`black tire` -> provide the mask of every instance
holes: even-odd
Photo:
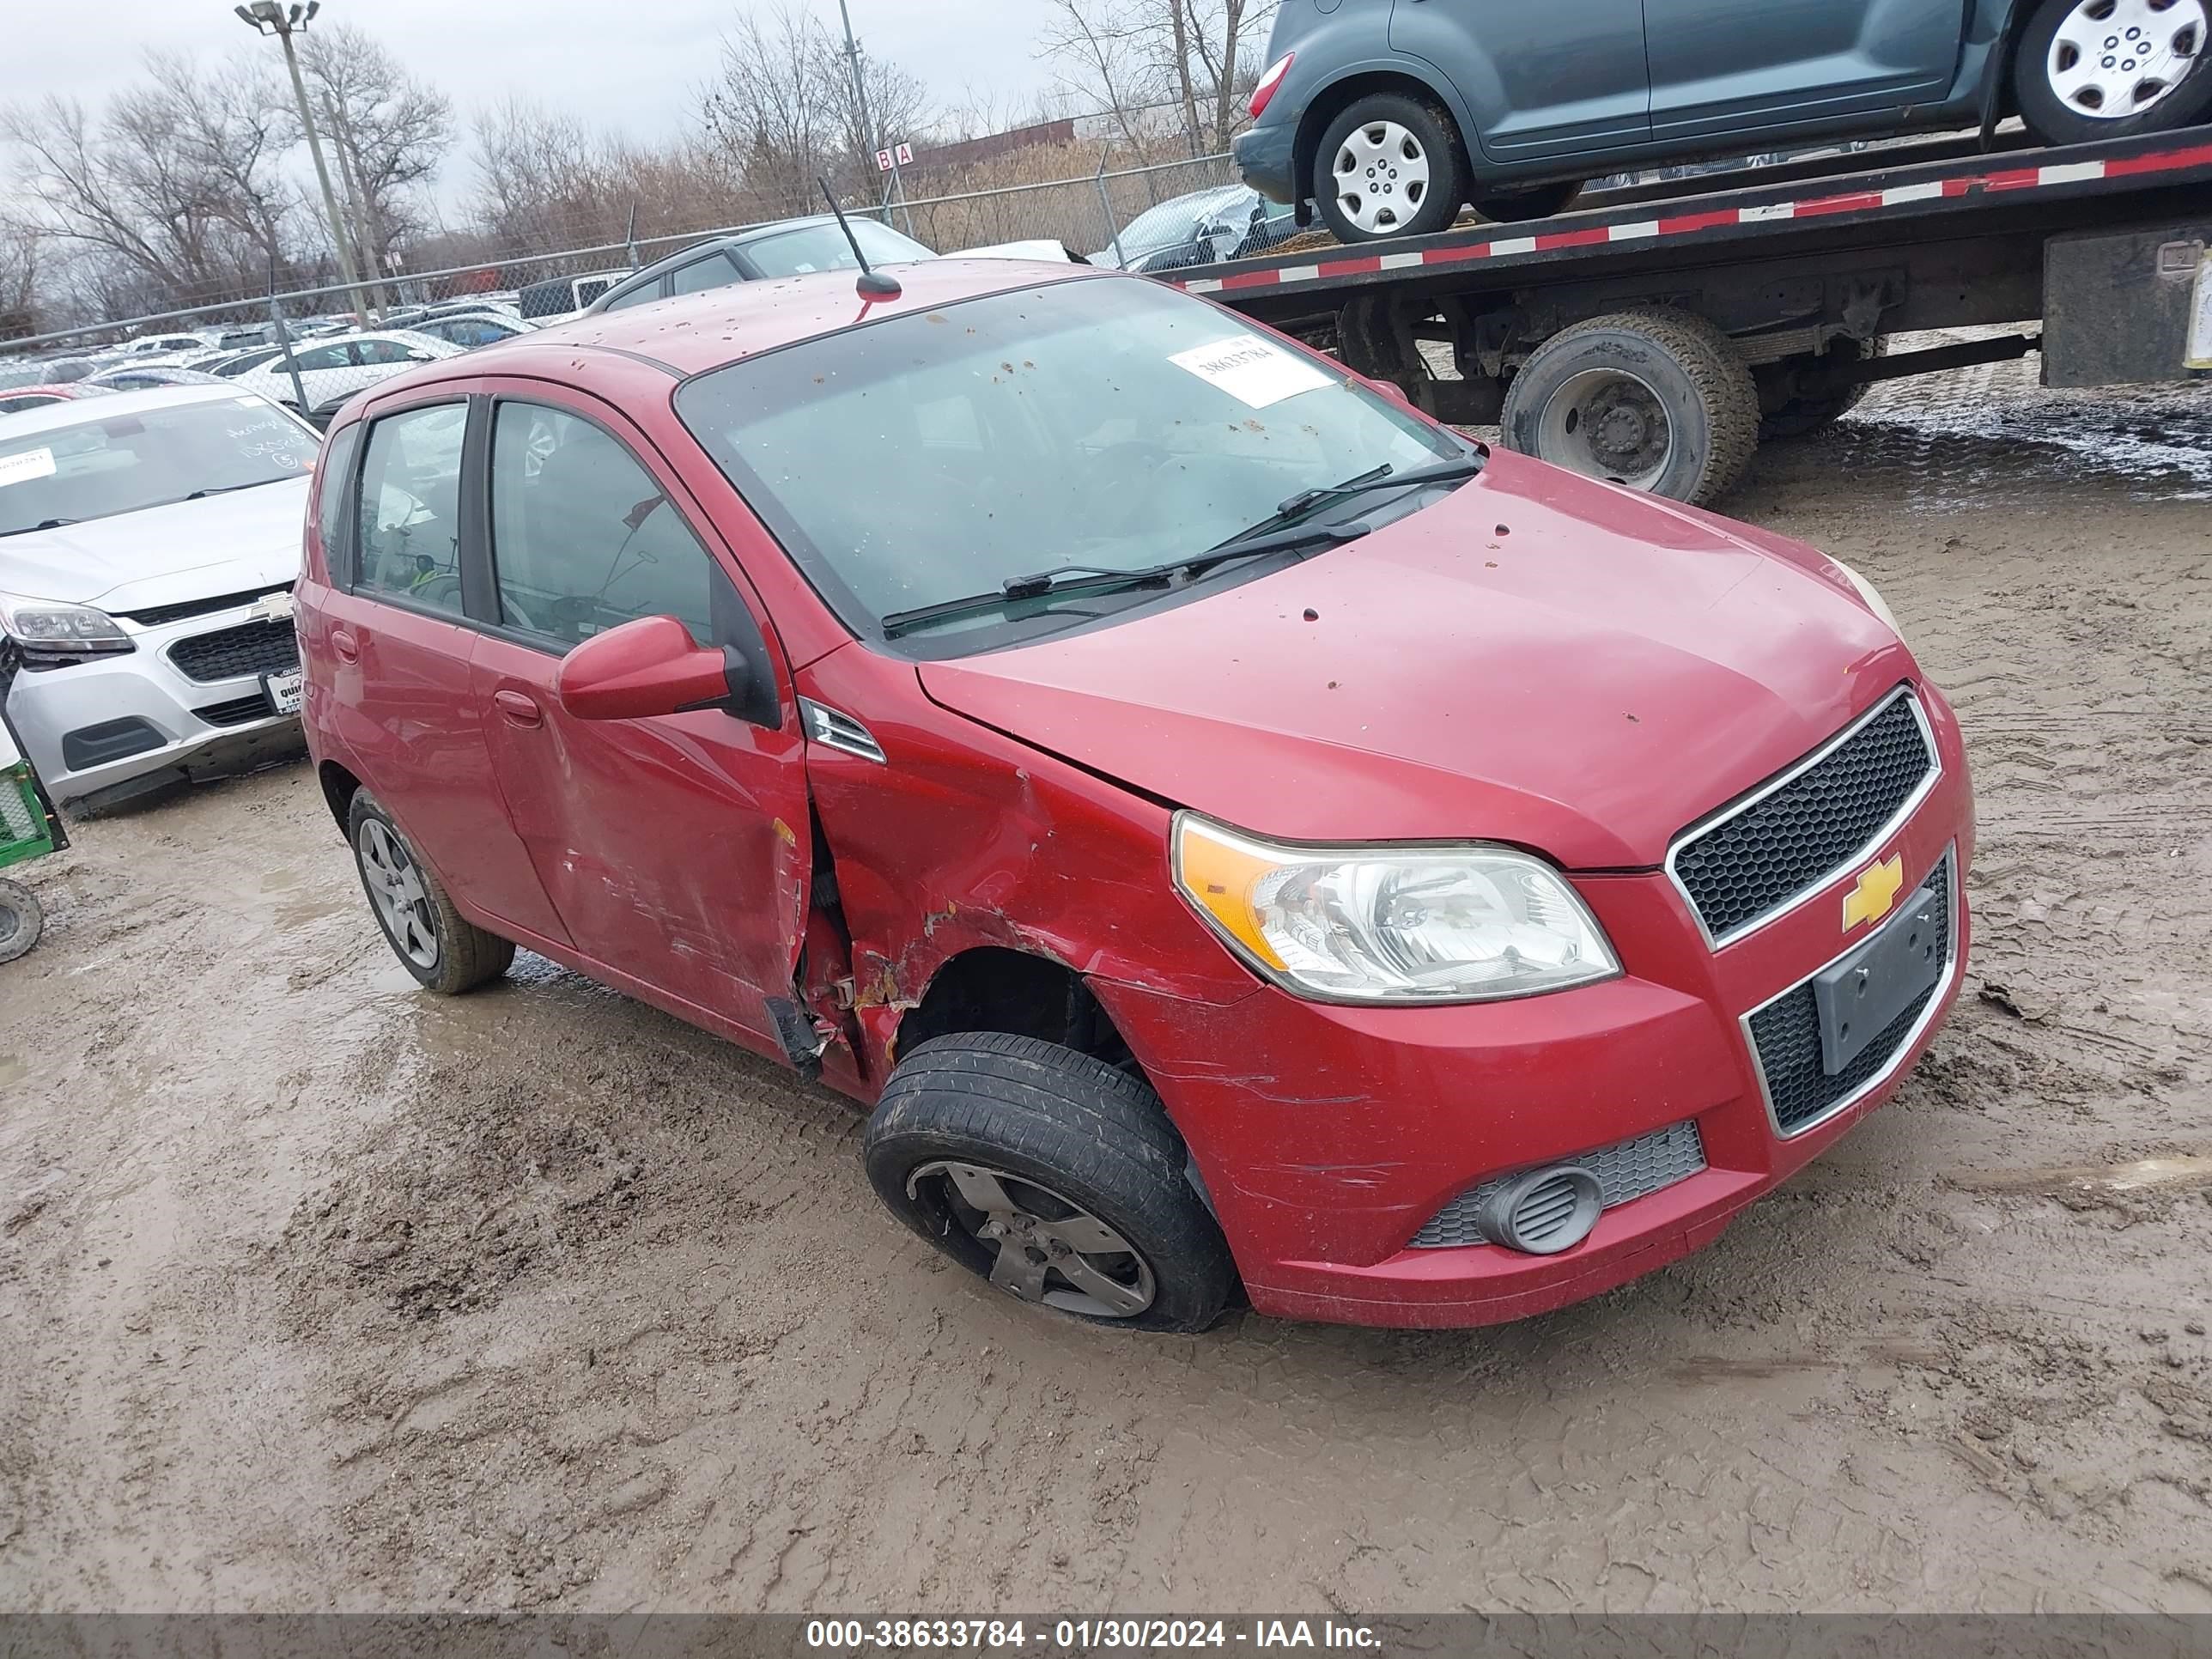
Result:
[[[1783,400],[1761,416],[1759,435],[1761,441],[1800,438],[1828,426],[1854,409],[1872,389],[1873,382],[1861,382],[1832,392],[1808,395],[1784,396]],[[1857,362],[1885,356],[1887,342],[1882,336],[1866,343],[1844,336],[1831,343],[1829,354],[1841,354],[1845,361]],[[1819,359],[1804,359],[1798,362],[1817,366]],[[1790,365],[1778,365],[1778,369],[1788,370]]]
[[[12,962],[27,954],[38,942],[44,926],[43,908],[29,889],[12,880],[0,879],[0,963]]]
[[[1751,373],[1716,325],[1689,313],[1657,308],[1601,316],[1565,329],[1538,347],[1511,380],[1500,419],[1507,447],[1573,470],[1702,507],[1720,497],[1741,477],[1756,447],[1759,419],[1758,392]],[[1613,434],[1620,408],[1606,414],[1606,437],[1615,437],[1630,453],[1611,453],[1589,434],[1577,435],[1581,410],[1601,393],[1617,393],[1628,407],[1626,435]],[[1582,385],[1560,404],[1559,395],[1585,374]]]
[[[353,794],[348,815],[348,838],[373,915],[402,965],[425,988],[441,995],[459,995],[503,975],[514,958],[515,945],[473,925],[458,913],[433,870],[423,861],[397,823],[365,787]],[[403,942],[388,916],[370,855],[364,848],[374,834],[374,825],[402,850],[421,890],[421,898],[413,909],[435,945],[432,960],[425,962],[417,942]]]
[[[1464,149],[1451,119],[1443,110],[1426,101],[1396,94],[1374,94],[1358,100],[1337,116],[1324,131],[1312,161],[1311,193],[1322,222],[1341,243],[1355,244],[1401,236],[1426,234],[1442,229],[1455,220],[1466,197],[1468,176]],[[1429,164],[1429,179],[1411,215],[1385,228],[1365,230],[1346,216],[1338,202],[1332,163],[1349,137],[1359,129],[1387,123],[1399,126],[1417,143]],[[1381,180],[1378,186],[1389,189],[1390,181]]]
[[[1586,181],[1571,179],[1477,198],[1473,204],[1478,212],[1492,222],[1504,223],[1520,222],[1547,218],[1565,210],[1579,198]]]
[[[1187,1151],[1154,1091],[1141,1080],[1094,1058],[1042,1040],[994,1032],[943,1036],[918,1045],[895,1069],[864,1133],[864,1156],[870,1182],[891,1212],[953,1260],[988,1280],[1018,1241],[978,1236],[989,1213],[968,1204],[945,1164],[985,1170],[1000,1182],[1000,1190],[1037,1209],[1016,1211],[1017,1226],[1083,1211],[1131,1247],[1133,1259],[1115,1253],[1085,1258],[1076,1264],[1129,1282],[1133,1297],[1149,1282],[1149,1302],[1135,1313],[1091,1312],[1071,1304],[1088,1293],[1058,1268],[1068,1254],[1043,1255],[1062,1243],[1035,1232],[1036,1296],[1005,1283],[1014,1294],[1091,1322],[1149,1331],[1201,1332],[1218,1319],[1236,1283],[1232,1260],[1219,1228],[1186,1178]]]
[[[2030,15],[2015,46],[2011,67],[2014,100],[2027,126],[2042,142],[2052,144],[2072,144],[2172,131],[2200,122],[2212,109],[2212,46],[2199,27],[2180,77],[2150,106],[2131,115],[2100,116],[2063,100],[2051,82],[2051,63],[2054,40],[2081,0],[2044,0]]]

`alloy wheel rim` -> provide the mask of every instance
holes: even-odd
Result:
[[[421,874],[401,842],[384,823],[374,818],[364,821],[357,845],[357,854],[370,897],[391,940],[406,959],[426,972],[435,969],[441,957],[434,917]]]
[[[1591,368],[1570,376],[1547,401],[1538,418],[1538,444],[1540,458],[1580,473],[1642,489],[1652,489],[1664,471],[1675,440],[1671,420],[1656,390],[1642,378],[1619,369]]]
[[[2070,113],[2112,121],[2143,113],[2166,99],[2188,74],[2205,46],[2208,16],[2203,0],[2081,0],[2060,24],[2047,53],[2046,73],[2051,93]]]
[[[1150,1307],[1157,1296],[1157,1279],[1148,1262],[1120,1232],[1056,1191],[1025,1176],[965,1160],[942,1160],[920,1166],[908,1178],[907,1193],[916,1198],[924,1182],[940,1182],[949,1212],[969,1236],[994,1253],[990,1281],[1019,1299],[1093,1317],[1133,1319]]]
[[[1381,234],[1404,229],[1427,199],[1431,172],[1431,159],[1418,137],[1399,123],[1379,120],[1356,129],[1345,138],[1331,166],[1336,202],[1342,215],[1364,234]]]

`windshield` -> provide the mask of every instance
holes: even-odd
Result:
[[[1120,230],[1117,240],[1124,255],[1133,260],[1140,254],[1192,241],[1204,225],[1232,224],[1241,234],[1249,224],[1258,193],[1246,186],[1232,185],[1175,198],[1139,214]]]
[[[826,270],[857,269],[856,263],[844,234],[834,221],[804,226],[743,243],[742,254],[764,278],[783,277]],[[872,266],[910,262],[935,258],[931,249],[875,221],[856,217],[848,220],[854,236]]]
[[[261,398],[244,397],[93,416],[61,427],[0,438],[0,537],[47,526],[87,521],[179,501],[198,491],[216,492],[305,476],[313,466],[319,441],[315,434]]]
[[[1170,288],[1134,279],[1097,277],[1004,294],[827,336],[710,372],[678,394],[679,415],[854,633],[879,636],[884,617],[997,589],[1006,580],[1069,564],[1120,572],[1194,556],[1272,519],[1289,497],[1386,466],[1402,471],[1466,453],[1454,441],[1328,362],[1249,331],[1237,319]],[[911,639],[913,645],[1006,623],[1019,607],[944,619]],[[961,639],[962,650],[999,641]],[[1118,595],[1113,609],[1147,596]]]

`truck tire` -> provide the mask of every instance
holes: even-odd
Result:
[[[12,880],[0,879],[0,963],[11,962],[27,954],[37,943],[44,926],[43,910],[34,895],[26,887]]]
[[[1492,222],[1504,223],[1524,222],[1546,218],[1565,210],[1577,200],[1584,187],[1584,181],[1572,179],[1479,197],[1473,203],[1476,211]]]
[[[960,1265],[1015,1297],[1091,1322],[1146,1331],[1201,1332],[1218,1319],[1236,1282],[1232,1261],[1218,1226],[1185,1175],[1188,1153],[1150,1086],[1102,1060],[1042,1039],[995,1032],[939,1036],[920,1044],[897,1064],[864,1132],[864,1158],[871,1184],[893,1214]]]
[[[1375,94],[1358,99],[1326,128],[1312,161],[1311,193],[1323,222],[1340,241],[1347,245],[1440,231],[1456,217],[1466,192],[1467,173],[1461,141],[1449,116],[1440,107],[1400,94]]]
[[[440,994],[457,995],[503,975],[514,959],[515,946],[466,921],[457,912],[434,872],[422,860],[391,816],[365,787],[353,794],[348,815],[348,835],[362,884],[379,926],[403,966],[425,988]]]
[[[2016,104],[2029,131],[2046,144],[2070,144],[2166,131],[2192,125],[2212,111],[2212,44],[2207,41],[2212,4],[2202,0],[2045,0],[2032,11],[2014,48],[2011,75]]]
[[[1792,439],[1807,435],[1835,422],[1856,406],[1872,388],[1872,382],[1862,382],[1832,392],[1787,398],[1761,416],[1759,435],[1761,441]],[[1870,342],[1860,342],[1845,336],[1831,343],[1830,352],[1844,351],[1851,362],[1865,361],[1887,355],[1887,337],[1878,337]],[[1795,361],[1817,362],[1817,358]]]
[[[1685,311],[1656,308],[1601,316],[1566,328],[1540,344],[1516,374],[1506,392],[1501,424],[1508,447],[1574,471],[1699,506],[1716,501],[1741,477],[1757,444],[1760,409],[1753,375],[1715,325]]]

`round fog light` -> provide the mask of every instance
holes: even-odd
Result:
[[[1548,1255],[1569,1249],[1586,1237],[1596,1224],[1601,1207],[1601,1188],[1595,1176],[1584,1168],[1569,1165],[1540,1167],[1505,1181],[1483,1201],[1474,1221],[1478,1231],[1492,1242],[1526,1253]]]

